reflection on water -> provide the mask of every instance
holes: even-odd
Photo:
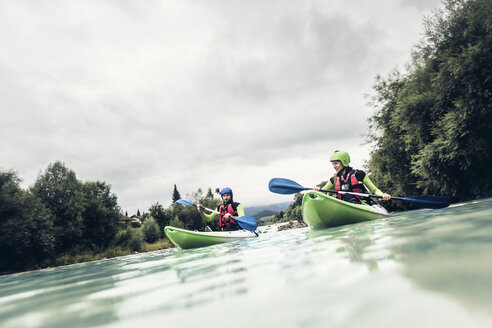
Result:
[[[57,268],[0,277],[0,327],[77,327],[100,326],[113,327],[156,326],[247,327],[251,326],[318,327],[366,327],[370,326],[393,327],[492,327],[492,321],[492,199],[438,210],[421,210],[402,213],[378,220],[330,229],[311,231],[307,228],[260,235],[256,238],[192,250],[167,250]]]
[[[486,312],[492,316],[492,201],[483,201],[472,205],[446,209],[437,215],[430,210],[420,214],[425,218],[403,229],[395,229],[392,235],[405,240],[404,244],[396,245],[391,249],[405,265],[406,275],[425,289],[449,295],[472,310]]]

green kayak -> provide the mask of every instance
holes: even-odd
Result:
[[[255,237],[258,236],[253,232],[244,230],[230,231],[225,231],[203,232],[187,230],[170,226],[166,226],[164,229],[165,233],[172,243],[183,249],[197,248],[221,243],[225,243],[230,241]]]
[[[355,204],[340,200],[336,198],[317,191],[310,191],[304,194],[302,202],[302,215],[303,219],[311,228],[316,229],[331,227],[355,223],[380,218],[388,215],[387,210],[378,205],[369,206],[367,205]]]

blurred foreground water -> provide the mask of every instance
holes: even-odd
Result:
[[[0,277],[0,327],[225,327],[488,327],[492,327],[492,198],[474,202],[453,205],[447,209],[408,211],[375,221],[322,230],[312,231],[308,228],[261,234],[259,238],[191,250],[173,249]]]

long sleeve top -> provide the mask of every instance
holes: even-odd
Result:
[[[367,188],[369,190],[374,194],[380,196],[384,193],[381,190],[377,188],[364,171],[358,169],[355,175],[359,183],[363,183]],[[330,190],[334,189],[334,184],[333,177],[328,180],[328,182],[320,189]],[[342,177],[346,178],[348,174],[352,169],[351,167],[347,167],[345,171],[346,171],[346,174]],[[341,177],[342,173],[341,172],[336,175]]]
[[[207,214],[205,211],[201,211],[200,214],[202,218],[208,222],[210,222],[216,219],[218,219],[218,214],[214,213]],[[241,203],[239,203],[236,210],[237,214],[238,217],[243,216],[245,216],[244,209]],[[216,210],[218,211],[218,207]]]

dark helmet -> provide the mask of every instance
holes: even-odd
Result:
[[[225,194],[230,194],[232,199],[233,195],[233,193],[231,188],[227,187],[226,187],[224,188],[220,191],[220,194],[221,196]]]

